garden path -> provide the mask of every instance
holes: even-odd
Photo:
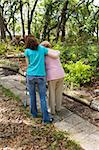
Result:
[[[66,131],[70,133],[70,138],[78,142],[81,146],[83,148],[86,150],[99,150],[99,128],[85,120],[76,114],[69,110],[64,107],[63,107],[61,111],[58,115],[55,116],[54,125],[58,130]],[[18,95],[23,102],[25,98],[26,99],[27,99],[29,105],[29,97],[25,92],[25,85],[23,83],[19,82],[19,76],[17,75],[4,76],[2,72],[2,69],[0,69],[0,85],[3,85],[3,87],[10,89],[17,97]],[[39,106],[39,103],[38,104]]]

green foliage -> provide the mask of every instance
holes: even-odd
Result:
[[[13,53],[13,54],[16,53],[24,52],[24,46],[14,46],[8,43],[0,43],[0,55],[10,54]]]
[[[20,100],[19,96],[17,96],[8,89],[0,85],[0,90],[2,90],[2,91],[6,97],[12,98],[18,101],[20,101]]]
[[[69,86],[71,82],[72,83],[77,86],[79,86],[84,83],[86,83],[90,81],[93,74],[92,70],[90,65],[86,65],[81,61],[77,61],[76,63],[70,62],[69,64],[65,64],[65,66],[64,66],[66,74],[65,79],[66,82],[69,83]]]
[[[59,131],[55,131],[54,133],[53,131],[53,138],[58,141],[59,140],[63,140],[65,138],[65,134],[64,133]]]
[[[0,43],[0,55],[5,54],[3,53],[7,52],[7,47],[5,43]]]
[[[66,149],[73,150],[80,150],[80,145],[79,145],[73,141],[72,140],[68,140],[65,146]]]
[[[24,47],[22,46],[16,46],[15,49],[16,52],[23,52],[24,51]]]
[[[67,42],[65,44],[60,42],[59,41],[57,45],[54,45],[54,49],[60,50],[61,54],[60,56],[62,65],[65,70],[66,74],[65,81],[70,85],[72,81],[73,82],[75,86],[80,86],[80,85],[85,83],[90,82],[92,75],[97,76],[99,76],[96,71],[99,64],[99,46],[95,44],[91,44],[90,42],[92,42],[89,40],[84,43],[78,42],[72,44]]]
[[[70,61],[73,61],[75,63],[80,60],[82,60],[82,61],[86,63],[84,64],[88,64],[95,68],[98,66],[99,62],[99,46],[95,44],[90,44],[90,40],[89,42],[83,43],[83,44],[78,42],[78,43],[75,44],[75,43],[72,45],[68,43],[64,44],[63,44],[59,42],[56,46],[55,44],[54,49],[60,50],[61,54],[61,61],[63,64],[63,66]]]

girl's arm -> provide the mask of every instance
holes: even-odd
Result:
[[[48,56],[49,56],[53,58],[58,58],[60,54],[60,51],[56,50],[55,50],[48,48]]]

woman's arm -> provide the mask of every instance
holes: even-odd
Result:
[[[49,56],[53,58],[58,58],[60,54],[60,51],[56,50],[55,50],[48,48],[48,56]]]
[[[28,66],[28,58],[27,57],[25,58],[26,64],[26,69]]]

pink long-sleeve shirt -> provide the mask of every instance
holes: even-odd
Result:
[[[64,78],[64,76],[65,74],[63,69],[59,58],[55,59],[48,56],[46,56],[45,62],[46,66],[47,80],[47,81],[54,80],[62,78]]]

